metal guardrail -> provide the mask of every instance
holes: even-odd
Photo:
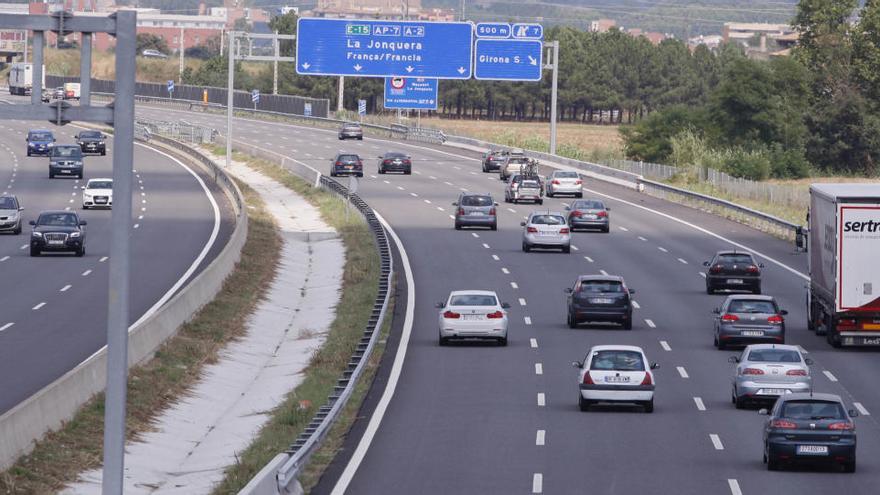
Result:
[[[136,124],[138,131],[145,138],[152,136],[160,135],[174,140],[191,144],[213,144],[218,133],[216,129],[211,128],[190,123],[183,121],[176,122],[152,120],[148,119],[138,118]]]

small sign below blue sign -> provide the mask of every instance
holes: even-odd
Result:
[[[477,39],[476,43],[475,70],[475,78],[479,80],[537,81],[541,81],[542,71],[542,62],[543,42],[539,40],[489,39]]]
[[[510,24],[504,23],[478,23],[476,26],[476,36],[479,38],[498,38],[502,39],[511,37],[511,28]]]
[[[515,39],[543,40],[543,26],[539,24],[525,23],[519,23],[513,24],[511,36]]]
[[[437,110],[438,80],[432,78],[390,77],[385,79],[384,100],[384,108],[389,109],[408,109]]]

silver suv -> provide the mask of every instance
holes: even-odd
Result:
[[[532,212],[526,221],[520,224],[523,228],[522,251],[527,252],[534,248],[560,249],[564,253],[570,253],[570,228],[563,213],[545,211],[547,212]]]
[[[497,205],[490,194],[461,193],[457,202],[451,204],[456,207],[454,225],[456,230],[460,230],[465,226],[477,226],[488,227],[492,230],[497,230]]]

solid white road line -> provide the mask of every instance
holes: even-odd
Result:
[[[592,263],[595,261],[590,257],[588,256],[584,256],[584,259],[589,262]]]
[[[724,448],[719,436],[716,434],[710,434],[710,439],[713,445],[716,450],[724,450]]]
[[[0,332],[4,331],[13,326],[14,324],[14,322],[9,322],[1,326],[0,327]]]
[[[518,301],[521,306],[526,306],[526,300],[523,298],[519,298]]]
[[[728,484],[730,489],[731,495],[742,495],[742,492],[738,482],[736,479],[728,479]]]
[[[88,276],[92,271],[93,270],[89,269],[85,271],[80,275],[84,276]]]
[[[541,375],[543,374],[543,370],[542,363],[535,363],[535,374],[537,375]]]
[[[542,485],[543,477],[541,473],[533,473],[532,494],[539,494],[543,493]]]
[[[631,303],[634,309],[640,309],[640,306],[638,302],[634,300],[632,300]]]
[[[527,325],[531,325],[532,323],[532,321],[530,317],[529,316],[525,316],[524,319],[524,323]]]
[[[678,258],[678,261],[683,264],[687,264],[689,263],[685,260],[681,258]]]
[[[45,302],[41,302],[33,307],[32,310],[38,310],[47,304]]]
[[[530,347],[533,348],[537,348],[538,346],[537,339],[535,338],[530,338]]]
[[[514,289],[518,289],[518,284],[515,282],[510,282],[511,287]]]
[[[545,394],[543,393],[538,393],[537,396],[537,404],[539,407],[543,407],[546,405],[546,401]]]
[[[656,328],[656,326],[654,322],[650,319],[644,319],[645,323],[651,328]]]
[[[66,285],[60,289],[60,292],[65,292],[69,290],[72,286],[72,285],[67,284],[69,285]]]
[[[854,402],[853,405],[858,412],[862,415],[865,416],[870,415],[870,412],[859,402]]]
[[[676,368],[682,379],[683,378],[689,378],[689,376],[687,372],[683,366],[677,366]]]
[[[668,253],[668,250],[662,247],[658,246],[658,250],[659,250],[665,253]]]
[[[703,401],[700,397],[694,397],[693,399],[698,410],[701,411],[706,411],[706,407]]]
[[[501,269],[504,274],[510,274],[510,273],[509,269],[503,267],[502,269]]]
[[[831,372],[827,370],[823,370],[823,374],[832,382],[837,382],[838,380]]]
[[[407,283],[407,302],[403,327],[399,343],[385,389],[353,454],[333,489],[331,493],[335,495],[343,495],[347,489],[365,456],[386,412],[395,392],[403,367],[413,327],[415,302],[415,285],[408,256],[402,242],[388,222],[376,212],[376,216],[390,234],[399,252]]]
[[[537,430],[536,435],[536,446],[544,446],[545,444],[545,438],[546,434],[545,430]]]
[[[663,351],[671,351],[671,348],[667,341],[661,340],[660,343],[661,347],[665,350]]]

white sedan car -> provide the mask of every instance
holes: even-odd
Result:
[[[441,302],[436,305],[439,310],[439,345],[446,345],[451,339],[488,339],[495,340],[501,346],[507,346],[508,328],[508,317],[506,309],[510,307],[508,303],[500,303],[497,295],[494,291],[476,290],[451,291],[446,302]]]
[[[82,205],[83,209],[88,209],[92,207],[103,207],[112,208],[113,193],[112,189],[114,181],[110,178],[96,178],[89,180],[85,186],[82,186],[83,191],[82,196]]]
[[[559,249],[564,253],[569,253],[571,240],[570,229],[566,217],[558,212],[532,212],[526,221],[519,224],[523,227],[522,250],[527,253],[536,248],[547,249]]]
[[[549,198],[559,194],[570,194],[579,198],[583,197],[582,180],[577,172],[557,170],[547,177],[546,194]]]
[[[582,362],[573,362],[573,366],[578,369],[579,394],[578,399],[580,409],[585,412],[591,405],[601,403],[629,403],[642,406],[647,413],[653,412],[655,382],[652,370],[658,368],[658,364],[649,362],[642,348],[636,346],[616,345],[599,345],[591,348]]]

